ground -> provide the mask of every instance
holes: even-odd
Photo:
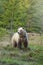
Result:
[[[8,46],[8,47],[0,47],[0,65],[43,65],[43,46],[42,45],[33,45],[33,44],[29,45],[29,48],[25,50],[23,49],[23,50],[20,50],[16,48],[13,48],[11,46]],[[29,49],[30,48],[30,49]]]
[[[6,46],[6,47],[0,46],[0,65],[43,65],[43,43],[42,42],[43,42],[43,37],[41,36],[40,38],[38,35],[37,36],[32,35],[32,37],[31,36],[29,36],[29,39],[30,41],[29,41],[30,42],[28,47],[28,49],[23,49],[23,50],[21,50],[17,48],[13,48],[11,46]],[[38,41],[36,42],[36,41],[33,43],[33,40],[36,40],[37,39],[38,40],[40,39],[40,42],[38,43]],[[31,37],[31,38],[30,38]],[[34,38],[33,37],[34,37]],[[37,37],[37,38],[36,37]],[[36,39],[35,38],[36,38]],[[31,40],[30,39],[31,39]]]

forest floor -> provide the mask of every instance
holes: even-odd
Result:
[[[12,47],[8,45],[4,47],[5,46],[0,46],[0,65],[43,65],[43,36],[37,36],[39,35],[35,36],[32,34],[32,37],[30,34],[29,39],[29,45],[27,49],[23,49],[21,50],[17,48],[12,48]],[[3,42],[3,44],[4,44],[4,43]]]
[[[21,50],[16,48],[12,48],[11,46],[4,47],[0,47],[0,65],[43,65],[43,46],[41,45],[36,45],[30,44],[28,49],[23,49]]]

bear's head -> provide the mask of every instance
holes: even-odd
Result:
[[[20,27],[19,29],[18,27],[18,33],[23,36],[26,36],[26,30],[24,28]]]

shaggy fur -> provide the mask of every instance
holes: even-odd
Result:
[[[28,44],[28,38],[27,33],[22,27],[18,29],[18,32],[14,33],[14,35],[12,37],[12,45],[13,47],[17,47],[21,49],[22,47],[22,42],[25,48],[27,48]]]

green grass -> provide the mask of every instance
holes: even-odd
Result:
[[[3,47],[3,46],[0,46],[0,65],[43,65],[43,36],[38,36],[36,35],[36,36],[31,36],[29,37],[29,48],[28,49],[23,49],[23,50],[21,50],[17,48],[12,48],[11,46]],[[4,43],[3,43],[4,44]],[[29,49],[30,48],[30,49]]]
[[[11,46],[0,48],[0,65],[43,65],[43,46],[41,45],[37,45],[31,44],[29,45],[30,51],[29,49],[25,50],[24,49],[22,50],[16,48],[12,48]]]

